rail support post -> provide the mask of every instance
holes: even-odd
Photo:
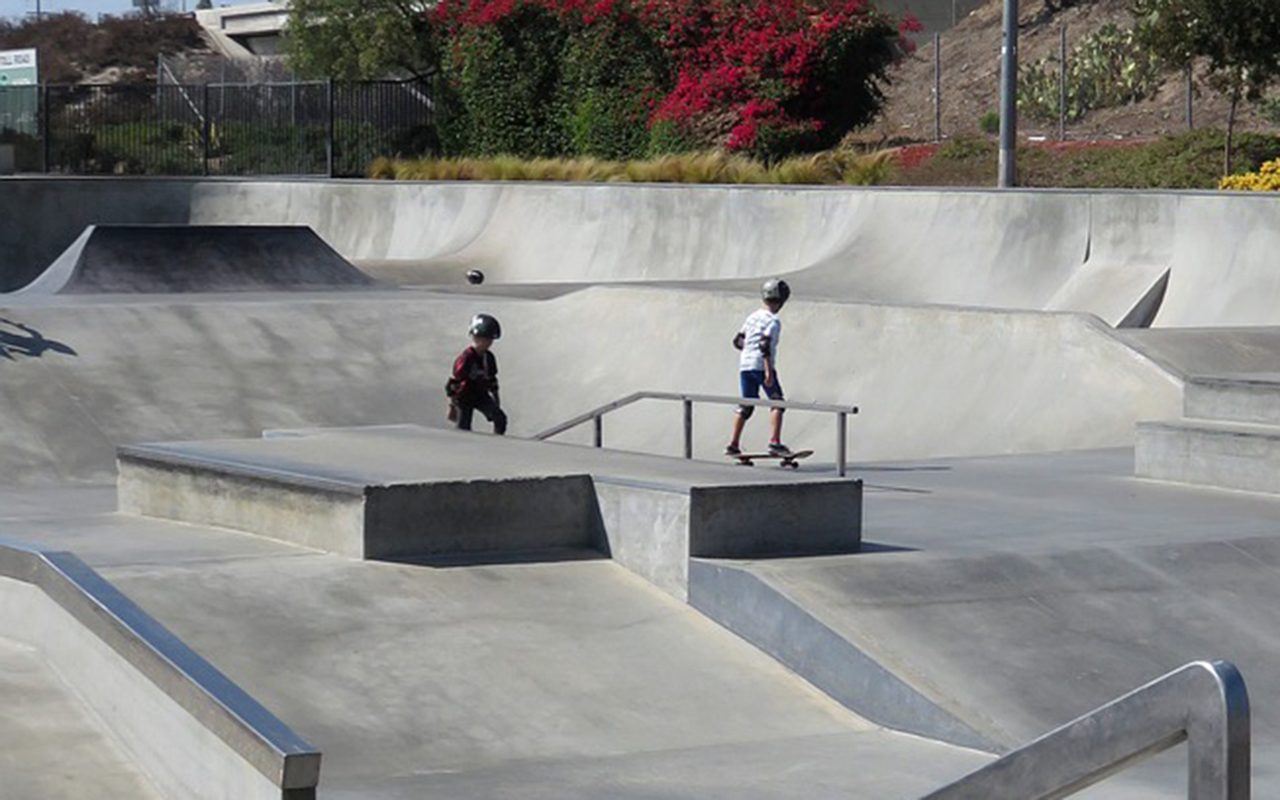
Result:
[[[603,415],[597,415],[593,417],[594,427],[594,446],[597,448],[602,448],[603,434]]]
[[[682,401],[683,408],[684,448],[684,458],[691,460],[693,457],[693,402],[687,398]]]
[[[838,476],[842,477],[846,476],[846,468],[847,459],[846,455],[847,447],[847,412],[839,412],[837,415],[837,470]]]

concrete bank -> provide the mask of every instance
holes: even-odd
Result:
[[[47,490],[45,507],[25,510],[0,489],[8,529],[47,548],[76,546],[101,574],[325,752],[320,797],[384,800],[431,797],[543,800],[600,798],[706,800],[864,797],[910,800],[988,761],[988,755],[882,730],[852,714],[734,635],[597,553],[569,554],[555,561],[426,566],[349,560],[224,530],[109,514],[110,500],[87,490]],[[108,800],[137,800],[125,792]]]
[[[0,542],[0,635],[32,645],[105,725],[162,796],[235,800],[313,800],[320,772],[320,753],[77,558],[62,552],[45,552],[11,542]]]
[[[141,297],[93,300],[49,298],[0,308],[0,329],[11,358],[0,360],[0,431],[8,445],[0,451],[0,482],[23,484],[114,479],[116,445],[140,442],[257,437],[266,429],[394,424],[445,426],[443,384],[472,314],[483,309],[501,318],[507,334],[497,345],[504,396],[515,435],[530,435],[638,390],[735,394],[737,360],[728,339],[756,302],[752,297],[672,290],[596,288],[544,303],[361,291],[333,296]],[[1043,451],[1133,444],[1135,421],[1176,417],[1181,409],[1181,380],[1125,345],[1094,319],[1077,315],[826,303],[797,299],[787,306],[779,373],[791,399],[859,405],[863,412],[848,423],[851,461]],[[605,418],[605,446],[671,456],[682,453],[680,405],[652,402],[624,409]],[[817,450],[801,474],[833,468],[835,430],[830,416],[796,413],[787,415],[785,437],[792,446]],[[732,409],[698,406],[694,421],[695,457],[721,462]],[[747,429],[746,446],[762,447],[767,427],[760,414]],[[566,442],[586,443],[590,430],[565,434]]]
[[[0,249],[7,254],[0,289],[16,289],[38,276],[88,225],[112,223],[269,224],[310,226],[345,257],[392,284],[461,283],[465,268],[482,268],[493,282],[721,281],[787,273],[812,296],[891,303],[934,303],[1095,313],[1111,324],[1202,325],[1256,325],[1280,323],[1280,281],[1271,269],[1280,199],[1246,194],[948,190],[491,183],[422,184],[383,182],[36,179],[6,178],[0,213],[27,223],[0,233]]]

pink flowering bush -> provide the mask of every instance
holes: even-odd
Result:
[[[444,0],[430,13],[451,95],[448,110],[454,150],[467,153],[570,154],[626,158],[655,153],[715,147],[769,158],[831,146],[851,128],[871,121],[881,107],[887,67],[906,49],[900,33],[915,28],[913,19],[898,23],[875,10],[867,0]]]

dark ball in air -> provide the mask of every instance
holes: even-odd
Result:
[[[466,274],[467,279],[470,284],[477,285],[483,283],[484,279],[484,274],[478,270],[469,270]]]

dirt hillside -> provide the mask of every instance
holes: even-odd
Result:
[[[979,134],[979,118],[999,107],[999,60],[1002,38],[1002,0],[990,0],[941,36],[941,101],[943,138]],[[914,54],[892,72],[886,109],[878,121],[851,136],[854,141],[871,144],[888,144],[935,139],[934,80],[935,49],[931,38],[925,38]],[[1128,9],[1129,0],[1021,0],[1019,27],[1019,59],[1024,65],[1059,52],[1061,26],[1067,26],[1068,54],[1079,39],[1111,22],[1121,28],[1132,27],[1134,20]],[[1094,111],[1068,126],[1068,139],[1146,138],[1187,129],[1186,107],[1187,87],[1182,75],[1170,75],[1154,97],[1127,106]],[[1198,72],[1192,119],[1195,127],[1225,127],[1229,103],[1202,83]],[[1046,125],[1021,115],[1020,134],[1058,136],[1057,124]],[[1240,109],[1241,129],[1263,130],[1271,128],[1246,105]]]

